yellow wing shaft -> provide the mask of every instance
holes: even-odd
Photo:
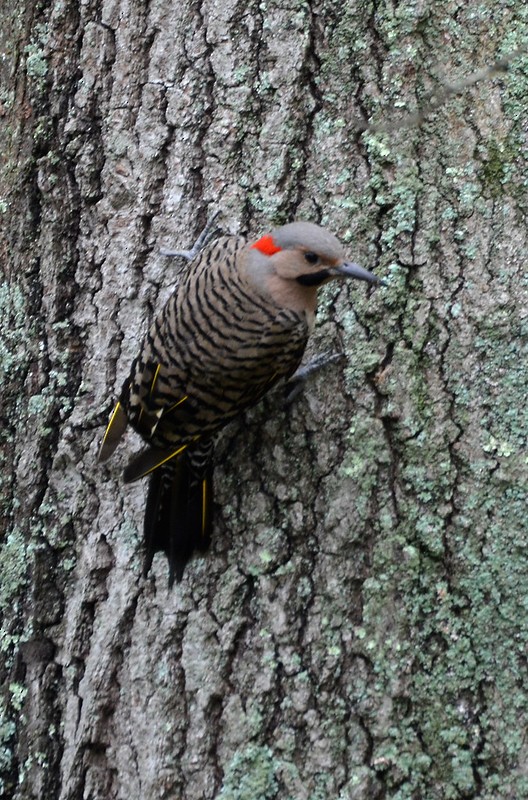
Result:
[[[120,402],[118,401],[112,413],[105,432],[98,456],[98,462],[104,462],[110,457],[116,448],[127,426],[128,420]]]
[[[137,480],[149,474],[183,452],[189,446],[189,442],[174,450],[170,450],[158,448],[149,448],[140,452],[137,456],[133,458],[124,471],[124,482],[127,483]]]

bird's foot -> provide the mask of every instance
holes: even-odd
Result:
[[[216,220],[220,215],[222,211],[215,211],[208,219],[204,228],[192,246],[189,250],[173,250],[165,248],[160,248],[160,254],[171,258],[179,257],[191,262],[211,240],[217,232]]]
[[[286,396],[284,402],[284,407],[291,405],[302,392],[309,377],[323,368],[344,358],[345,353],[323,353],[313,359],[305,365],[299,368],[285,384]]]

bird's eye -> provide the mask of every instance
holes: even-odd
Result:
[[[312,252],[306,252],[304,255],[306,261],[310,263],[311,264],[315,264],[319,261],[318,255]]]

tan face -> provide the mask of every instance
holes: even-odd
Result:
[[[313,286],[320,285],[332,277],[325,272],[344,263],[344,251],[338,239],[327,231],[314,224],[306,222],[296,222],[281,227],[264,236],[252,245],[253,249],[268,257],[271,270],[282,279],[299,281],[300,285]]]
[[[327,272],[343,263],[343,259],[320,254],[306,247],[300,247],[295,249],[281,250],[269,258],[277,275],[284,279],[297,281],[305,285],[320,285],[327,280],[331,279],[332,275]]]
[[[343,248],[335,236],[316,225],[304,222],[297,222],[280,227],[267,234],[248,247],[247,273],[255,288],[271,296],[277,305],[308,310],[315,308],[317,289],[326,282],[333,279],[354,278],[378,284],[379,278],[356,264],[345,261]]]

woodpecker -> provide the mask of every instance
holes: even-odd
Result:
[[[144,574],[148,574],[155,552],[164,551],[169,561],[169,585],[182,578],[185,565],[195,550],[205,551],[210,543],[212,526],[212,451],[214,434],[245,409],[257,403],[279,380],[291,378],[299,367],[315,317],[318,288],[330,281],[353,278],[375,283],[382,282],[368,270],[345,260],[344,250],[335,235],[310,222],[292,222],[249,242],[240,237],[224,236],[207,245],[178,275],[175,289],[144,338],[108,423],[97,460],[104,462],[111,456],[129,424],[144,440],[147,446],[131,459],[123,473],[126,484],[149,475],[144,530],[146,556]]]

